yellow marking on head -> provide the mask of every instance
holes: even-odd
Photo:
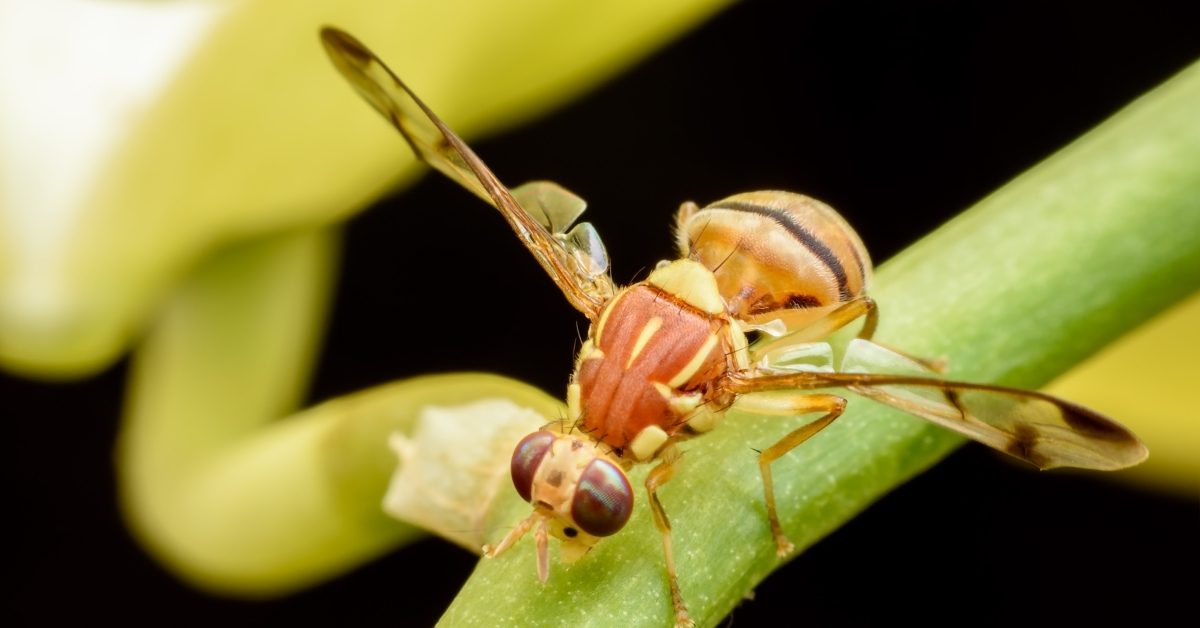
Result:
[[[661,317],[652,317],[646,323],[640,332],[632,348],[624,368],[629,369],[645,346],[653,336],[661,327],[663,322]]]
[[[651,459],[658,450],[668,439],[668,435],[663,429],[656,425],[651,425],[642,429],[630,444],[629,449],[633,455],[637,460],[642,461]]]
[[[702,311],[712,314],[723,314],[726,310],[726,306],[720,294],[715,277],[712,272],[699,263],[689,259],[678,259],[666,266],[655,270],[649,275],[647,282]]]
[[[579,420],[581,415],[581,386],[577,383],[572,382],[568,386],[566,399],[567,403],[567,418],[573,423]]]
[[[716,333],[710,333],[708,337],[689,363],[674,376],[668,383],[671,388],[678,388],[692,378],[699,370],[716,344],[718,339]]]

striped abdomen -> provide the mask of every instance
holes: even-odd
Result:
[[[763,191],[735,195],[695,211],[682,211],[679,217],[678,242],[682,255],[698,261],[714,272],[721,293],[733,318],[761,325],[778,318],[791,330],[818,318],[837,306],[864,293],[870,278],[871,264],[867,253],[856,233],[836,211],[817,200],[791,192]]]

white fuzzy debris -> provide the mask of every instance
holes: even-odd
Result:
[[[81,222],[75,214],[117,145],[161,93],[170,87],[173,74],[188,61],[193,50],[228,11],[228,4],[193,0],[167,3],[98,2],[81,0],[0,0],[0,193],[0,211],[11,233],[3,233],[18,262],[37,268],[62,255],[61,248],[75,245],[70,229]],[[29,298],[46,300],[50,295],[34,292]],[[53,285],[44,281],[27,288]]]
[[[423,409],[410,436],[400,432],[392,433],[388,443],[400,460],[383,501],[383,510],[395,518],[425,528],[476,553],[485,542],[486,519],[493,503],[501,490],[510,490],[509,469],[513,448],[522,437],[538,429],[548,421],[541,414],[505,399],[487,399],[453,407],[430,406]]]

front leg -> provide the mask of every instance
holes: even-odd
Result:
[[[770,396],[750,394],[740,397],[735,405],[738,409],[753,413],[780,416],[792,416],[815,412],[824,412],[824,415],[794,430],[772,446],[762,451],[759,457],[759,465],[763,482],[768,519],[777,547],[777,555],[782,557],[794,550],[794,545],[786,538],[778,517],[770,464],[806,441],[812,436],[827,426],[843,413],[847,400],[837,396],[828,394],[816,394],[798,391],[785,394],[776,393]]]
[[[660,454],[661,462],[648,473],[645,482],[655,523],[662,537],[667,574],[676,620],[676,628],[690,628],[695,625],[688,612],[679,586],[672,548],[670,523],[656,493],[657,489],[673,478],[676,463],[681,455],[674,443],[667,445]]]

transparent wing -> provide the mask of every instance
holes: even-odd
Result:
[[[598,236],[590,225],[583,223],[567,231],[586,206],[582,199],[552,183],[536,182],[517,189],[522,193],[515,197],[460,138],[455,134],[391,72],[387,66],[355,38],[337,29],[326,27],[321,30],[322,41],[335,66],[363,98],[397,128],[420,158],[498,209],[522,241],[576,308],[593,320],[613,293],[613,286],[608,274],[608,260]]]
[[[1117,422],[1076,404],[1039,392],[990,385],[956,382],[917,376],[852,373],[788,372],[767,374],[740,373],[729,377],[728,386],[732,392],[745,393],[787,389],[845,388],[881,403],[900,409],[1045,469],[1065,466],[1103,470],[1113,470],[1136,465],[1147,457],[1147,449],[1133,433]]]

